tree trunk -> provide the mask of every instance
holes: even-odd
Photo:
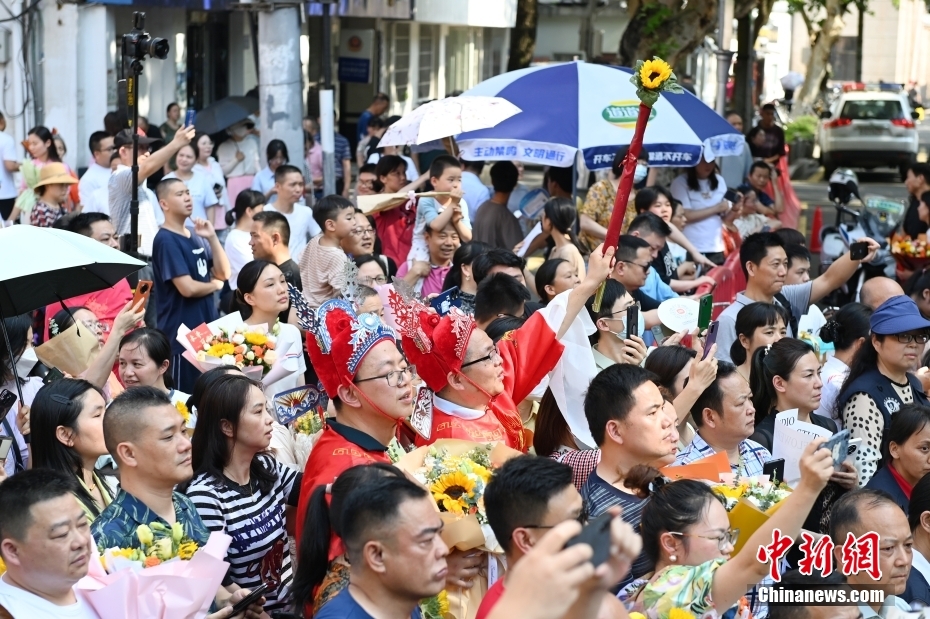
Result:
[[[674,66],[701,43],[706,35],[712,32],[716,26],[717,18],[717,0],[690,0],[685,7],[681,9],[681,2],[676,0],[646,0],[636,7],[632,17],[621,38],[619,50],[619,61],[622,66],[633,66],[638,59],[646,59],[658,56]]]
[[[512,30],[507,71],[512,71],[529,67],[534,57],[538,18],[538,9],[537,0],[518,0],[515,26]]]
[[[827,0],[826,7],[826,15],[820,23],[820,30],[816,33],[811,49],[811,56],[808,64],[804,83],[794,99],[798,103],[808,105],[813,104],[820,92],[820,86],[827,74],[832,48],[840,36],[844,25],[841,16],[842,8],[839,0]]]

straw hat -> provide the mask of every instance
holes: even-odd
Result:
[[[66,167],[63,163],[53,162],[41,167],[39,181],[35,186],[37,188],[41,186],[56,184],[74,184],[78,182],[68,171]]]

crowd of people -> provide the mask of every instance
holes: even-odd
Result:
[[[863,573],[848,575],[848,585],[883,585],[885,603],[854,605],[829,616],[885,617],[891,609],[930,602],[930,403],[927,399],[930,279],[907,294],[892,279],[868,279],[858,302],[841,307],[818,333],[832,355],[800,338],[799,319],[873,257],[879,245],[869,238],[866,258],[842,257],[814,278],[804,236],[779,221],[784,202],[772,174],[785,142],[768,109],[748,137],[747,156],[697,163],[663,186],[641,161],[620,239],[605,239],[627,151],[618,151],[610,175],[593,183],[584,199],[573,200],[572,168],[549,168],[540,189],[521,185],[522,167],[507,160],[490,165],[490,188],[481,181],[485,165],[442,153],[411,154],[377,144],[393,119],[382,118],[390,102],[379,94],[359,122],[357,153],[337,140],[338,193],[322,196],[318,137],[308,121],[305,160],[293,165],[283,141],[269,142],[263,167],[253,124],[239,123],[221,144],[181,123],[176,104],[160,129],[163,146],[140,159],[139,254],[147,263],[137,276],[36,312],[4,318],[8,340],[0,344],[0,384],[13,398],[0,433],[13,439],[0,473],[0,616],[36,618],[97,616],[75,586],[101,551],[139,545],[139,525],[177,526],[201,547],[213,531],[229,534],[228,569],[208,617],[229,617],[235,603],[263,584],[264,594],[243,615],[249,617],[430,618],[427,599],[456,600],[455,618],[669,617],[674,609],[739,617],[820,617],[804,607],[766,606],[755,594],[773,568],[756,553],[777,535],[831,539],[839,554],[848,535],[879,534],[880,580]],[[8,224],[58,227],[118,249],[127,245],[133,135],[126,129],[93,133],[89,146],[94,162],[80,180],[62,163],[53,134],[39,126],[31,131],[21,194],[0,200]],[[703,481],[670,479],[670,470],[722,452],[736,478],[759,477],[773,458],[776,414],[789,410],[831,435],[845,428],[861,443],[854,459],[838,467],[818,437],[791,464],[801,475],[783,507],[750,535],[731,528],[723,500]],[[482,502],[498,548],[447,546],[437,493],[391,464],[444,438],[507,446],[512,457],[489,473]],[[273,332],[280,357],[262,381],[239,362],[200,371],[177,334],[236,312],[244,326]],[[664,331],[659,304],[714,284],[706,270],[737,255],[747,286],[718,317],[715,344],[697,330]],[[35,351],[75,325],[97,336],[85,371],[56,379]],[[275,397],[301,387],[322,393],[316,430],[278,421]],[[414,192],[425,186],[436,193],[372,215],[358,207],[357,196]],[[599,544],[565,544],[588,523],[609,522]],[[835,585],[829,574],[786,573],[786,583]],[[17,170],[17,158],[0,143],[1,176]],[[133,295],[139,280],[155,284],[147,300]]]

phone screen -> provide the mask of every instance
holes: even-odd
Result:
[[[637,336],[641,336],[638,331],[639,313],[639,306],[633,305],[627,308],[626,319],[626,327],[627,339],[634,335]]]
[[[702,360],[706,359],[709,354],[711,348],[716,341],[717,337],[718,325],[718,321],[712,321],[708,327],[703,353]]]
[[[867,242],[855,242],[850,245],[850,260],[861,260],[865,258],[868,254],[869,250],[869,246]]]
[[[4,460],[7,458],[13,442],[13,438],[6,436],[0,436],[0,460]]]

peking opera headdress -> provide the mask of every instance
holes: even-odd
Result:
[[[338,397],[338,386],[343,385],[348,386],[352,384],[359,367],[365,356],[380,342],[395,342],[395,333],[381,321],[377,315],[370,313],[357,315],[351,303],[343,299],[332,299],[325,302],[316,310],[307,310],[307,348],[313,367],[330,399]]]

